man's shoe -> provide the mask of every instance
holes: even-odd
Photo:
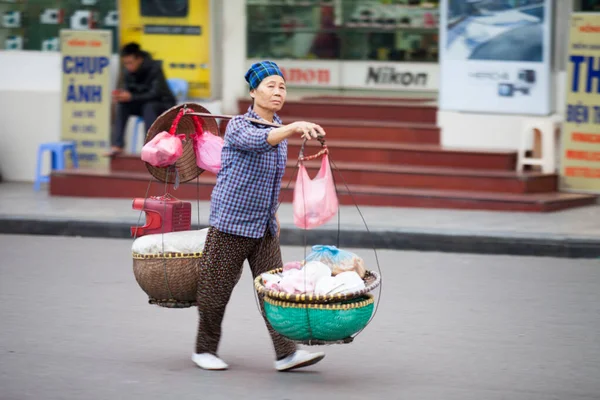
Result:
[[[283,359],[279,360],[275,362],[275,366],[276,370],[281,371],[289,371],[294,369],[301,368],[313,365],[320,361],[325,357],[325,353],[321,352],[314,353],[310,353],[304,350],[299,350],[291,355]]]
[[[206,370],[225,370],[229,367],[224,361],[212,354],[208,353],[204,353],[200,354],[193,354],[192,361],[199,367]]]
[[[123,148],[113,146],[110,151],[107,152],[103,154],[106,157],[114,157],[119,155],[123,153]]]

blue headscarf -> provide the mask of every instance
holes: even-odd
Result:
[[[274,62],[270,61],[261,61],[263,62],[258,62],[252,65],[245,75],[245,78],[249,85],[250,90],[257,88],[262,81],[264,79],[269,76],[278,75],[285,79],[281,71],[278,66]]]

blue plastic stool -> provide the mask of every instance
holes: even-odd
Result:
[[[133,154],[137,154],[138,134],[139,129],[138,128],[140,124],[144,124],[144,122],[143,118],[139,116],[135,116],[135,120],[133,129],[132,138],[130,146],[130,153]]]
[[[51,152],[51,166],[52,170],[64,170],[66,165],[65,160],[65,152],[70,150],[73,164],[75,168],[79,167],[77,151],[75,142],[68,142],[65,141],[61,142],[53,142],[41,144],[38,149],[36,173],[34,188],[37,192],[40,188],[40,184],[45,183],[50,181],[50,175],[41,176],[43,154],[46,150]]]
[[[179,78],[171,78],[167,80],[168,86],[173,94],[179,102],[186,102],[189,90],[189,84],[186,80]]]

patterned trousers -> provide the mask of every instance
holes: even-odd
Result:
[[[209,353],[217,355],[221,334],[221,326],[225,311],[233,290],[242,275],[243,263],[247,258],[254,278],[267,271],[282,267],[283,263],[278,238],[273,236],[268,230],[263,239],[256,239],[223,233],[211,226],[207,235],[202,257],[200,258],[199,281],[197,296],[197,305],[199,312],[199,324],[196,345],[196,353]],[[272,340],[276,355],[278,360],[292,354],[297,348],[295,343],[274,331],[264,315],[264,306],[261,298],[261,312]]]

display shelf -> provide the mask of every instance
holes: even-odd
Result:
[[[435,1],[397,1],[392,0],[378,2],[374,0],[302,1],[262,0],[258,1],[247,1],[248,58],[263,56],[310,60],[319,59],[401,61],[437,62],[438,58],[439,7]]]
[[[0,42],[0,50],[13,50],[15,45],[13,36],[19,36],[23,46],[18,50],[33,51],[59,51],[58,39],[62,29],[70,29],[87,30],[96,29],[111,30],[113,34],[113,52],[117,52],[118,42],[117,26],[106,21],[108,15],[117,9],[117,0],[105,0],[99,1],[94,5],[84,5],[81,0],[29,0],[25,2],[11,2],[4,0],[0,0],[0,19],[4,13],[12,11],[21,11],[21,27],[4,27],[0,21],[0,32],[9,33]]]
[[[413,32],[438,33],[438,28],[403,27],[385,28],[387,27],[341,27],[328,29],[308,28],[295,28],[249,28],[247,32],[256,33],[343,33],[348,32],[371,33],[390,33]]]
[[[332,6],[335,2],[332,0],[328,1],[324,0],[309,1],[305,0],[294,0],[290,1],[280,0],[257,0],[253,1],[249,0],[247,2],[247,6],[301,6],[305,7],[324,6]]]

